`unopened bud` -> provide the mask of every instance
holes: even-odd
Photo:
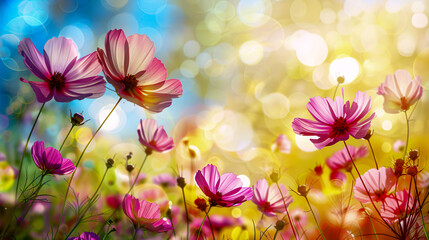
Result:
[[[418,150],[411,150],[409,153],[409,158],[414,161],[418,159],[419,155],[419,154]]]
[[[321,176],[323,173],[323,167],[320,165],[316,165],[316,168],[315,166],[314,171],[317,176]]]
[[[109,168],[113,167],[114,163],[115,163],[114,159],[110,158],[108,159],[107,159],[106,163],[106,167]]]
[[[344,83],[345,79],[344,76],[338,76],[337,78],[337,82],[340,84]]]
[[[128,152],[130,153],[126,156],[127,160],[130,160],[131,159],[133,154],[131,153],[133,152]]]
[[[278,182],[279,178],[279,174],[277,172],[273,171],[270,175],[270,177],[271,181],[276,182]]]
[[[281,231],[285,226],[285,222],[282,220],[278,220],[276,223],[275,228],[276,230]]]
[[[306,197],[308,193],[308,190],[306,186],[304,185],[299,185],[297,191],[300,195]]]
[[[70,120],[73,125],[75,125],[79,126],[84,124],[84,116],[80,113],[74,113]]]
[[[407,168],[407,175],[409,175],[413,177],[417,175],[418,171],[418,169],[416,165],[414,165]]]
[[[366,140],[368,140],[372,137],[373,133],[373,131],[369,130],[368,130],[366,134],[363,138]]]
[[[206,200],[201,198],[196,198],[194,202],[198,209],[204,212],[205,212],[205,211],[207,208],[207,204]]]
[[[148,147],[146,147],[145,151],[146,155],[151,155],[153,150],[152,148]]]
[[[129,172],[132,172],[133,171],[135,167],[131,164],[129,164],[126,166],[126,170]]]
[[[186,181],[184,177],[178,177],[177,180],[177,185],[181,188],[183,189],[186,185]]]

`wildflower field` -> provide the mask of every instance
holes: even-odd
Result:
[[[429,140],[428,98],[429,76],[429,0],[49,0],[2,0],[0,7],[0,239],[73,239],[77,240],[150,239],[199,240],[203,239],[260,240],[265,239],[326,240],[349,239],[429,239]]]

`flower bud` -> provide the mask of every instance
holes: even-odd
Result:
[[[306,197],[309,191],[307,188],[307,186],[303,185],[299,185],[297,191],[300,195]]]
[[[201,198],[196,198],[194,202],[198,209],[204,212],[205,212],[205,211],[207,208],[207,203],[205,199]]]
[[[153,150],[152,148],[146,147],[145,151],[146,155],[151,155]]]
[[[126,157],[127,160],[130,160],[132,157],[132,152],[129,152],[129,153]]]
[[[278,220],[276,223],[275,228],[276,230],[281,231],[285,226],[285,222],[282,220]]]
[[[338,76],[337,78],[337,82],[340,84],[344,83],[345,79],[344,76]]]
[[[418,169],[416,165],[414,165],[407,168],[407,175],[409,175],[413,177],[417,175],[418,171]]]
[[[394,172],[397,177],[401,176],[403,171],[403,169],[405,162],[403,159],[396,159],[394,165]]]
[[[126,169],[128,172],[132,172],[134,170],[134,166],[132,164],[128,164],[126,167]]]
[[[317,176],[321,176],[323,173],[323,167],[320,165],[316,165],[316,168],[315,166],[314,171]]]
[[[418,159],[419,155],[419,154],[418,150],[411,150],[409,153],[409,158],[414,161]]]
[[[276,182],[278,182],[279,178],[279,174],[277,172],[273,171],[270,175],[270,177],[271,181]]]
[[[71,120],[72,125],[79,126],[83,125],[84,123],[84,116],[80,113],[74,113],[73,116],[70,117],[70,122]]]
[[[186,181],[184,177],[178,177],[177,180],[177,185],[181,188],[183,189],[186,185]]]
[[[373,131],[369,130],[368,131],[364,137],[363,137],[365,140],[369,140],[372,136],[373,135]]]
[[[115,163],[114,159],[110,158],[108,159],[107,159],[106,163],[106,167],[109,168],[113,167],[114,163]]]

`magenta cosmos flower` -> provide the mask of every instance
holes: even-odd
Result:
[[[165,152],[169,151],[174,148],[174,144],[173,139],[169,137],[161,125],[158,128],[156,121],[152,119],[146,119],[144,120],[140,120],[137,131],[139,138],[139,142],[144,146],[151,151],[153,150],[159,152]]]
[[[357,200],[363,203],[367,203],[371,202],[371,198],[374,201],[382,201],[394,190],[396,182],[396,177],[392,168],[382,167],[378,169],[370,169],[362,176],[363,182],[362,183],[361,177],[356,178],[356,183],[354,187],[354,195]],[[363,184],[364,182],[369,191],[367,192]]]
[[[384,201],[381,207],[381,212],[380,210],[381,217],[388,221],[393,222],[408,215],[415,210],[416,206],[416,202],[413,197],[413,196],[409,194],[408,190],[403,190],[390,195],[384,200]]]
[[[104,81],[103,77],[98,75],[101,71],[101,67],[97,59],[96,51],[79,59],[78,58],[78,48],[71,39],[67,39],[63,37],[58,38],[54,37],[46,42],[44,49],[44,55],[41,55],[30,39],[24,37],[18,46],[18,53],[24,57],[24,63],[31,72],[42,81],[29,81],[21,78],[22,82],[29,83],[36,95],[37,101],[43,103],[49,101],[54,97],[57,102],[69,102],[76,99],[92,98],[96,98],[100,97],[104,94],[106,82]]]
[[[276,213],[286,213],[284,201],[286,203],[286,207],[290,205],[293,201],[292,196],[288,195],[288,192],[286,188],[283,184],[279,184],[280,188],[281,188],[282,194],[280,192],[276,184],[269,186],[267,181],[264,179],[262,179],[257,181],[256,185],[253,186],[253,195],[252,202],[256,204],[259,211],[260,211],[267,216],[276,216]],[[283,199],[281,198],[283,193]]]
[[[122,208],[125,214],[130,218],[134,225],[141,227],[152,232],[163,232],[168,231],[173,229],[170,221],[165,218],[161,218],[160,213],[160,208],[158,204],[149,202],[145,200],[140,200],[131,195],[127,194],[124,199],[122,204]]]
[[[100,240],[100,238],[96,233],[90,232],[84,232],[78,237],[74,237],[68,239],[70,240]]]
[[[253,195],[251,187],[243,187],[243,182],[235,174],[231,173],[225,173],[221,177],[216,166],[209,164],[201,170],[198,170],[195,176],[195,180],[199,187],[206,196],[209,197],[209,203],[213,206],[217,206],[228,207],[241,205],[242,203],[251,199]]]
[[[371,121],[375,117],[375,113],[363,121],[363,119],[368,113],[371,107],[371,99],[365,93],[358,91],[352,104],[348,101],[344,104],[342,97],[336,97],[335,101],[330,98],[315,97],[310,99],[307,108],[316,121],[307,119],[295,118],[292,124],[293,131],[297,134],[300,134],[306,136],[315,136],[319,138],[311,140],[318,149],[335,144],[339,141],[347,140],[350,135],[357,139],[363,138],[369,130]]]
[[[49,147],[45,149],[44,142],[40,141],[36,141],[33,145],[31,151],[33,159],[37,167],[43,171],[45,171],[50,174],[61,175],[66,175],[72,173],[75,169],[75,167],[71,160],[62,157],[61,153],[55,148]]]
[[[353,146],[348,146],[348,147],[350,154],[349,156],[349,154],[346,147],[338,151],[326,160],[326,162],[328,166],[331,170],[336,171],[343,169],[347,171],[351,171],[352,169],[352,163],[350,157],[350,156],[351,155],[354,161],[361,158],[366,157],[368,154],[367,148],[364,146],[357,148]]]
[[[415,103],[421,98],[423,90],[419,75],[413,80],[409,72],[405,70],[397,70],[394,74],[386,76],[385,82],[379,86],[377,94],[384,96],[384,110],[389,113],[396,113],[407,110]]]
[[[114,86],[119,96],[148,110],[154,112],[160,112],[165,108],[171,105],[173,98],[179,98],[182,94],[182,83],[177,79],[172,79],[166,80],[167,73],[165,68],[161,61],[154,57],[154,43],[145,35],[135,34],[127,38],[122,29],[118,30],[116,29],[108,32],[105,39],[105,46],[106,52],[98,47],[98,58],[102,66],[105,75],[108,82]]]

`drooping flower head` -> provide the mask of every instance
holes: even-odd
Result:
[[[326,160],[326,162],[330,169],[334,171],[342,170],[343,169],[347,171],[351,171],[352,167],[352,163],[350,157],[350,156],[351,155],[354,161],[361,158],[366,157],[368,154],[367,148],[364,146],[357,148],[353,146],[348,146],[348,147],[350,154],[349,156],[349,154],[346,147],[338,151]]]
[[[390,195],[386,198],[382,204],[380,213],[382,218],[391,222],[393,222],[404,217],[414,211],[417,205],[412,195],[407,190],[403,190]]]
[[[242,203],[251,199],[253,195],[251,187],[243,187],[243,182],[235,174],[231,173],[226,173],[220,176],[217,167],[211,164],[209,164],[201,170],[198,170],[195,176],[195,180],[199,187],[202,191],[209,199],[209,203],[213,206],[217,206],[228,207],[241,205]]]
[[[169,151],[174,148],[174,144],[173,139],[169,137],[165,131],[162,126],[158,126],[155,120],[151,119],[147,119],[143,120],[140,120],[137,131],[139,138],[139,142],[144,146],[151,151],[153,150],[159,152],[165,152]]]
[[[74,237],[68,239],[70,240],[100,240],[100,238],[96,233],[90,232],[84,232],[78,237]]]
[[[274,143],[272,144],[271,148],[273,152],[276,151],[281,152],[279,153],[289,154],[291,151],[291,143],[289,139],[283,134],[280,134],[276,139]]]
[[[45,149],[44,142],[40,141],[36,141],[33,145],[31,151],[32,156],[35,163],[38,168],[51,174],[60,175],[66,175],[72,173],[75,169],[75,167],[71,160],[62,157],[61,153],[55,148],[49,147]]]
[[[171,222],[165,218],[161,218],[160,212],[160,208],[158,204],[149,202],[145,200],[140,200],[131,195],[127,194],[124,199],[122,204],[122,208],[124,212],[136,226],[143,228],[152,232],[163,232],[168,231],[173,229]]]
[[[105,38],[105,51],[98,47],[98,58],[102,66],[102,68],[108,82],[114,86],[119,96],[144,108],[152,112],[160,112],[172,104],[172,98],[179,98],[182,94],[182,83],[177,79],[166,79],[167,73],[165,68],[161,61],[154,57],[154,43],[145,35],[136,34],[126,37],[122,29],[116,29],[108,32]]]
[[[178,179],[169,173],[163,173],[158,175],[153,178],[153,183],[160,185],[164,187],[172,187],[176,186],[177,180]]]
[[[396,182],[396,177],[392,168],[382,167],[378,169],[371,169],[361,176],[356,179],[356,183],[354,187],[354,197],[359,201],[363,203],[371,202],[371,198],[374,201],[382,201],[394,190]],[[363,184],[363,182],[368,189],[368,193]],[[361,177],[363,181],[362,183]]]
[[[379,86],[377,94],[384,96],[384,110],[389,113],[396,113],[407,110],[415,103],[421,98],[423,90],[421,83],[420,77],[418,75],[414,80],[408,71],[404,70],[398,70],[393,74],[387,75],[384,83]]]
[[[371,99],[365,93],[358,91],[354,100],[351,104],[348,100],[345,104],[341,97],[336,97],[335,99],[318,97],[311,98],[306,107],[315,120],[304,119],[300,118],[295,118],[292,124],[292,128],[296,134],[300,134],[306,136],[315,136],[319,138],[311,140],[318,149],[335,144],[339,141],[348,140],[350,135],[357,139],[364,138],[370,128],[371,120],[375,117],[375,113],[363,120],[368,113],[371,107]]]
[[[106,82],[104,81],[103,77],[98,75],[101,71],[101,67],[98,61],[96,52],[89,54],[82,58],[78,59],[78,48],[72,40],[61,37],[58,38],[54,37],[46,42],[44,49],[44,55],[41,55],[29,38],[23,38],[18,45],[18,53],[24,57],[24,63],[31,72],[42,81],[31,81],[21,78],[21,82],[29,83],[36,95],[37,101],[41,103],[45,103],[53,98],[59,102],[69,102],[76,99],[80,100],[86,98],[96,98],[100,97],[104,94]]]
[[[292,196],[287,194],[289,193],[286,188],[283,184],[279,184],[282,192],[281,194],[276,184],[269,186],[267,181],[264,179],[262,179],[257,181],[256,185],[253,186],[253,195],[252,202],[256,204],[259,211],[260,211],[267,216],[276,216],[276,213],[286,213],[285,206],[283,201],[284,198],[287,207],[293,202]],[[283,195],[283,200],[282,198],[282,193]]]

